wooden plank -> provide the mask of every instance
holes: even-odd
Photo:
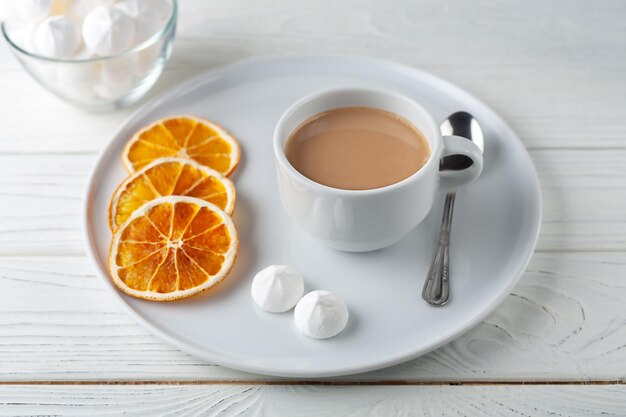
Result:
[[[84,253],[81,228],[82,202],[86,179],[95,158],[93,154],[85,155],[34,155],[0,155],[0,197],[3,201],[0,205],[0,253],[52,254],[59,253],[65,254]]]
[[[530,152],[541,179],[544,201],[543,227],[538,250],[594,250],[609,251],[626,249],[626,218],[623,213],[626,184],[626,150],[538,150]],[[95,154],[56,155],[52,154],[0,155],[0,254],[84,254],[81,226],[82,216],[82,200],[86,179],[95,159]]]
[[[538,250],[626,250],[626,225],[624,211],[626,203],[626,153],[622,150],[555,150],[553,151],[532,151],[531,155],[540,179],[544,206],[542,228]]]
[[[626,385],[564,386],[355,386],[339,387],[296,385],[274,385],[270,386],[228,385],[156,386],[152,385],[114,386],[47,386],[15,385],[0,387],[0,416],[30,415],[81,416],[121,415],[134,416],[199,416],[314,416],[322,414],[336,416],[382,416],[386,415],[417,416],[441,415],[446,416],[585,416],[600,415],[623,416],[626,405]]]
[[[268,2],[245,0],[222,2],[196,2],[185,0],[181,2],[178,36],[173,55],[162,78],[151,93],[150,97],[208,68],[255,55],[310,52],[346,53],[382,57],[422,68],[449,80],[479,96],[503,115],[531,148],[558,147],[626,147],[622,136],[626,126],[626,37],[622,36],[626,28],[622,17],[626,12],[626,4],[619,0],[573,3],[567,0],[518,2],[513,1],[468,3],[462,0],[451,0],[443,4],[435,0],[412,2],[408,0],[373,1],[347,0],[338,5],[328,1],[313,0]],[[102,148],[120,124],[136,107],[113,113],[95,114],[81,111],[54,99],[29,78],[6,48],[0,48],[0,89],[4,103],[0,139],[0,152],[93,152]]]
[[[626,380],[626,312],[623,307],[626,291],[623,279],[626,268],[626,253],[559,253],[536,253],[520,283],[495,312],[477,327],[453,342],[425,356],[385,370],[335,379],[345,381],[528,381],[538,380],[605,381]],[[0,381],[129,380],[147,381],[234,380],[253,381],[272,378],[246,374],[196,360],[159,341],[131,319],[122,309],[94,275],[92,267],[84,257],[5,257],[0,257]]]

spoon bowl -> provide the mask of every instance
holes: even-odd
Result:
[[[481,127],[475,118],[470,114],[464,111],[459,111],[451,115],[441,123],[440,128],[442,135],[453,135],[463,137],[472,141],[484,154],[484,136]],[[441,170],[457,171],[469,168],[473,163],[469,157],[462,155],[453,155],[442,158],[440,165]]]

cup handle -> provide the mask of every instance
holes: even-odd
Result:
[[[472,165],[467,168],[459,170],[451,170],[439,171],[440,180],[439,185],[439,189],[453,189],[470,183],[477,179],[481,172],[483,167],[483,158],[481,150],[470,140],[466,138],[450,135],[452,136],[443,136],[443,141],[444,149],[441,158],[453,155],[464,155],[472,160]]]

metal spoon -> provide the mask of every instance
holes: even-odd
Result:
[[[448,301],[449,295],[449,250],[451,226],[456,193],[453,189],[447,193],[444,208],[443,218],[436,253],[434,257],[423,289],[422,296],[427,303],[434,306],[443,306]],[[476,119],[470,114],[466,112],[456,112],[443,121],[440,127],[442,135],[453,135],[463,137],[473,141],[484,154],[484,139],[482,130]],[[472,161],[469,157],[462,155],[454,155],[443,158],[440,164],[440,170],[462,170],[471,166]]]

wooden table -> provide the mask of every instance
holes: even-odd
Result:
[[[545,207],[542,231],[537,250],[522,280],[495,313],[470,332],[430,354],[389,369],[327,381],[292,381],[242,373],[199,361],[159,341],[129,317],[103,287],[86,257],[81,229],[83,187],[97,154],[134,108],[107,114],[87,113],[52,98],[26,74],[5,48],[0,48],[0,410],[0,415],[115,415],[124,411],[132,415],[320,415],[459,415],[626,415],[626,100],[626,3],[619,0],[596,2],[553,1],[361,0],[266,0],[182,1],[175,52],[150,97],[208,68],[254,55],[304,51],[359,54],[385,58],[419,67],[451,81],[486,101],[509,122],[527,145],[540,176]]]

